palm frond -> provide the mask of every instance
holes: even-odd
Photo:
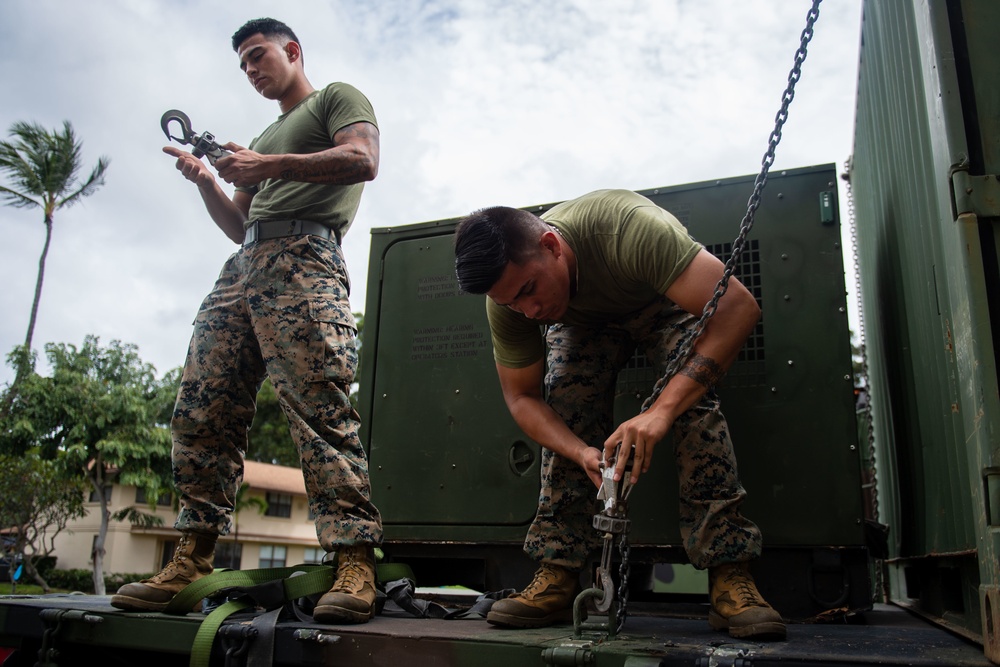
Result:
[[[41,203],[21,193],[0,185],[0,201],[4,201],[9,205],[18,208],[42,207]]]
[[[38,161],[31,148],[21,143],[0,142],[0,172],[6,172],[9,178],[18,189],[25,193],[39,195],[43,194],[42,182],[39,176],[39,168]]]
[[[110,163],[108,158],[102,156],[87,179],[79,189],[67,196],[56,204],[56,208],[62,208],[71,206],[76,203],[81,199],[91,195],[105,183],[104,175]]]
[[[0,200],[15,207],[39,206],[49,215],[59,208],[67,207],[96,192],[104,183],[104,176],[109,164],[108,158],[101,157],[83,184],[77,181],[82,161],[82,142],[77,138],[70,122],[65,120],[61,130],[50,131],[36,123],[20,121],[12,124],[9,132],[12,140],[0,142],[0,174],[6,175],[9,182],[7,186],[0,186]]]

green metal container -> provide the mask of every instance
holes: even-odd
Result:
[[[855,139],[849,174],[857,220],[858,257],[868,358],[880,520],[890,527],[890,555],[887,566],[890,599],[932,618],[984,644],[986,656],[1000,663],[1000,409],[996,363],[1000,329],[1000,273],[998,267],[1000,200],[1000,69],[996,54],[996,33],[1000,23],[1000,4],[991,0],[883,0],[864,3]]]
[[[535,511],[539,486],[539,447],[522,433],[507,412],[498,384],[482,296],[460,294],[454,276],[453,235],[456,219],[373,230],[359,384],[364,443],[369,447],[373,497],[384,517],[387,553],[437,577],[468,578],[464,581],[436,581],[497,588],[524,586],[535,566],[521,554],[522,539]],[[772,174],[736,275],[755,293],[764,317],[720,389],[748,496],[744,512],[761,526],[767,547],[757,571],[760,588],[784,614],[804,618],[832,609],[867,609],[871,601],[862,519],[860,471],[835,167],[824,165]],[[652,583],[655,564],[685,561],[679,535],[676,470],[668,443],[662,443],[653,467],[630,496],[632,584]],[[641,191],[680,218],[699,241],[724,260],[728,258],[754,186],[750,176]],[[619,376],[615,408],[619,421],[636,414],[658,378],[642,357],[635,359]],[[539,214],[552,205],[527,207]]]

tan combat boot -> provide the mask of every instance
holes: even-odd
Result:
[[[757,589],[753,578],[749,572],[747,563],[731,563],[710,568],[709,575],[711,608],[709,614],[710,625],[717,630],[728,630],[731,636],[737,638],[784,639],[786,635],[786,627],[779,613],[764,600]]]
[[[338,555],[337,578],[330,591],[323,595],[316,604],[312,617],[319,623],[365,623],[373,617],[376,597],[376,580],[374,550],[370,545],[359,544],[339,548]]]
[[[214,534],[185,532],[181,536],[172,558],[160,572],[148,579],[122,586],[111,599],[111,605],[120,609],[134,611],[161,611],[166,608],[172,598],[189,584],[213,572],[214,552],[218,536]]]
[[[537,628],[573,620],[573,605],[580,588],[578,574],[564,567],[543,562],[531,582],[522,592],[513,594],[492,604],[486,620],[493,625],[517,628]]]

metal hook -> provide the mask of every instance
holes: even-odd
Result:
[[[188,116],[180,110],[173,109],[165,112],[161,118],[161,127],[169,140],[175,140],[183,144],[189,144],[193,143],[193,138],[195,134],[191,128],[191,122]],[[170,131],[170,124],[173,120],[177,122],[181,125],[182,136],[173,136]]]
[[[207,157],[210,163],[214,165],[217,160],[232,153],[222,148],[216,141],[214,135],[208,132],[199,135],[192,129],[189,117],[180,110],[173,109],[165,112],[161,118],[161,127],[169,140],[174,140],[184,144],[189,144],[193,146],[191,152],[196,158]],[[176,121],[180,126],[183,136],[173,136],[170,131],[170,123]]]

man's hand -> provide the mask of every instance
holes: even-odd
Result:
[[[578,464],[582,467],[596,487],[600,487],[603,481],[600,467],[601,457],[600,449],[593,447],[584,447],[581,454]]]
[[[631,484],[636,483],[640,474],[648,471],[651,463],[654,448],[665,436],[672,424],[651,409],[621,424],[604,444],[604,458],[609,461],[617,454],[619,442],[621,445],[621,452],[615,464],[614,481],[621,481],[630,453],[633,464],[630,479]]]
[[[177,158],[175,165],[185,178],[194,183],[200,188],[210,187],[215,184],[215,178],[208,166],[200,159],[189,152],[181,150],[172,146],[165,146],[162,151],[176,158]]]
[[[220,177],[228,183],[238,187],[247,187],[254,186],[266,179],[274,176],[271,169],[271,156],[264,155],[230,142],[221,147],[226,150],[231,151],[232,155],[221,158],[216,161],[215,165]]]

